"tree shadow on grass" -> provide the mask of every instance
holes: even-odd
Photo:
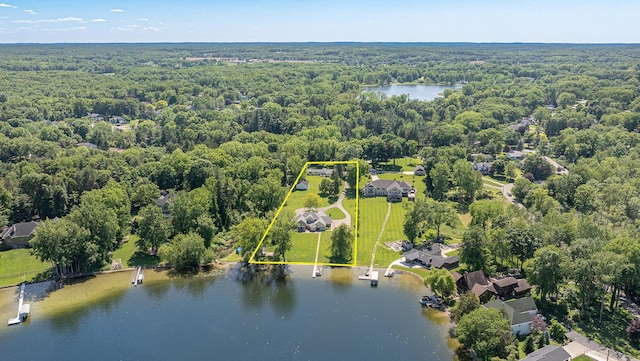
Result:
[[[155,265],[159,263],[160,261],[159,257],[154,255],[153,256],[143,252],[138,251],[133,254],[131,258],[126,262],[129,267],[139,266],[146,267]]]

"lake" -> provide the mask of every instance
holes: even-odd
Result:
[[[441,96],[446,89],[462,89],[461,85],[448,86],[436,85],[422,85],[424,84],[406,85],[393,84],[391,85],[369,87],[365,87],[365,92],[374,92],[382,94],[388,97],[397,96],[404,94],[408,95],[410,100],[430,101]]]
[[[312,280],[309,267],[294,267],[290,278],[280,283],[264,280],[239,281],[238,272],[229,271],[220,275],[195,278],[168,278],[164,272],[146,271],[144,284],[137,287],[130,286],[131,273],[126,272],[103,275],[55,291],[42,301],[33,303],[30,319],[25,324],[0,328],[1,360],[76,360],[80,359],[103,360],[230,360],[367,360],[401,359],[408,360],[452,360],[452,351],[447,345],[446,335],[448,327],[441,312],[421,308],[416,300],[426,290],[419,280],[409,275],[380,280],[379,288],[371,288],[367,281],[358,281],[356,271],[349,269],[326,269],[322,277]],[[0,295],[0,303],[14,296],[5,290]]]

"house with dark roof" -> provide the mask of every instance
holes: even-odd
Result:
[[[296,190],[306,190],[309,188],[309,184],[308,180],[304,179],[301,179],[295,187]]]
[[[435,267],[436,268],[444,268],[448,270],[456,268],[459,264],[459,260],[457,256],[446,257],[442,255],[442,251],[439,244],[435,244],[423,250],[413,249],[406,252],[402,255],[402,262],[410,264],[419,264],[427,268]]]
[[[476,271],[464,273],[457,283],[460,292],[472,292],[478,297],[481,302],[485,302],[493,296],[495,295],[495,290],[492,283],[487,279],[482,270],[478,270]]]
[[[414,175],[421,176],[427,175],[426,174],[424,167],[421,165],[417,165],[414,170]]]
[[[528,355],[519,361],[567,361],[571,360],[571,355],[562,347],[555,345],[548,345],[544,347],[539,349]]]
[[[532,317],[537,314],[538,310],[534,300],[530,297],[525,297],[523,298],[504,301],[497,299],[482,305],[484,308],[491,309],[503,310],[505,315],[510,322],[512,330],[512,334],[517,335],[528,335],[531,331]]]
[[[35,230],[39,222],[31,221],[29,222],[22,222],[13,224],[5,229],[0,236],[1,243],[6,246],[16,248],[24,247],[28,246],[29,242],[35,234]]]
[[[332,222],[332,218],[321,211],[317,212],[306,211],[299,214],[295,219],[296,225],[298,232],[303,232],[308,231],[312,232],[319,231],[324,231],[331,228]]]
[[[514,297],[528,293],[531,289],[531,287],[526,279],[517,279],[513,277],[503,277],[505,278],[496,279],[492,280],[494,287],[497,296],[504,298]]]
[[[397,202],[402,201],[402,196],[407,196],[413,187],[407,181],[385,180],[378,179],[366,184],[362,190],[362,193],[364,197],[387,196],[387,201],[392,202]]]

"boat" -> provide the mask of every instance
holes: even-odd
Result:
[[[394,269],[387,269],[385,273],[385,277],[393,277],[395,272]]]
[[[429,296],[423,296],[419,299],[419,303],[423,306],[428,307],[440,308],[443,304],[443,300],[442,298],[435,295],[431,295]]]
[[[371,286],[373,287],[377,287],[378,285],[378,271],[372,271],[371,274]]]
[[[316,270],[315,275],[318,276],[322,276],[322,268],[318,267],[316,267]]]

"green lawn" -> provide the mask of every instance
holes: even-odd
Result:
[[[159,257],[146,254],[138,251],[136,244],[138,237],[137,235],[130,235],[127,241],[123,242],[119,248],[113,252],[112,259],[116,260],[120,259],[124,268],[131,267],[143,266],[143,267],[156,265],[160,262]],[[103,269],[109,270],[110,265],[106,265]]]
[[[488,175],[488,176],[482,176],[483,182],[496,186],[500,186],[500,187],[507,184],[507,182],[503,179],[498,179],[494,177]]]
[[[30,249],[16,249],[0,252],[0,287],[16,285],[24,281],[30,282],[37,276],[42,273],[47,271],[51,268],[51,264],[42,262],[32,255]]]
[[[289,210],[292,212],[300,208],[304,208],[304,197],[308,194],[319,194],[319,185],[323,177],[319,176],[306,176],[304,177],[309,183],[309,188],[306,190],[294,190],[289,197],[283,210]],[[321,201],[319,207],[325,207],[330,204],[328,198],[322,198],[321,196]]]
[[[593,359],[585,355],[580,355],[572,359],[574,361],[592,361]]]
[[[421,164],[420,160],[416,157],[408,158],[398,158],[392,159],[387,162],[378,162],[378,169],[382,169],[386,171],[414,171],[416,165]]]
[[[336,220],[342,219],[346,218],[346,215],[338,208],[331,208],[327,210],[326,214]]]

